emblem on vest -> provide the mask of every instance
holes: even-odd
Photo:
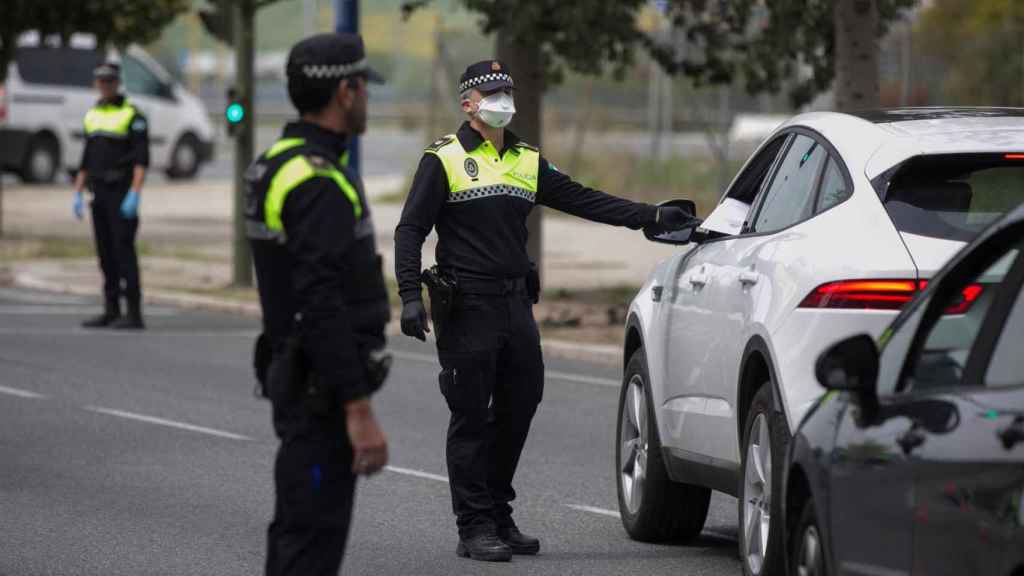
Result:
[[[467,158],[464,163],[464,167],[466,174],[472,178],[476,178],[479,174],[479,170],[478,166],[476,162],[473,158]]]

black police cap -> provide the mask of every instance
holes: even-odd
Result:
[[[476,89],[484,92],[513,87],[513,80],[507,67],[501,62],[497,60],[485,60],[469,65],[461,77],[459,84],[459,94],[471,89]]]
[[[109,79],[111,78],[116,79],[120,78],[120,65],[115,62],[109,61],[101,64],[95,68],[94,67],[93,74],[94,78],[101,79]]]
[[[380,83],[384,81],[383,77],[368,64],[363,41],[361,35],[349,33],[324,33],[312,36],[295,44],[290,51],[286,67],[286,73],[289,77],[300,76],[313,79],[322,79],[364,76],[371,82]]]

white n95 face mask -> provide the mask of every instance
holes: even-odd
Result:
[[[513,99],[511,95],[504,92],[498,92],[480,100],[477,115],[483,122],[494,128],[503,128],[509,124],[516,111]]]

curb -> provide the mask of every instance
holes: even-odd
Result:
[[[144,303],[150,305],[169,305],[185,309],[233,313],[255,318],[259,318],[263,315],[259,304],[167,290],[145,290],[143,298]],[[542,339],[542,346],[545,354],[556,358],[588,362],[608,366],[621,367],[621,348],[615,345],[585,344],[562,340]],[[54,293],[68,294],[80,296],[95,296],[97,293],[95,289],[69,283],[55,282],[38,277],[30,272],[11,270],[8,278],[11,285],[22,288]],[[387,332],[388,336],[401,336],[400,324],[394,320],[388,325]]]

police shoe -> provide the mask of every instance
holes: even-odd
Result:
[[[145,329],[145,325],[141,316],[132,315],[128,315],[115,319],[110,325],[110,327],[116,330],[141,330]]]
[[[513,554],[526,555],[534,555],[538,553],[540,549],[540,542],[537,538],[522,534],[515,525],[508,527],[498,528],[498,538],[510,549]]]
[[[512,550],[501,540],[493,534],[482,534],[460,539],[455,553],[460,557],[483,561],[500,562],[506,562],[511,560]]]

